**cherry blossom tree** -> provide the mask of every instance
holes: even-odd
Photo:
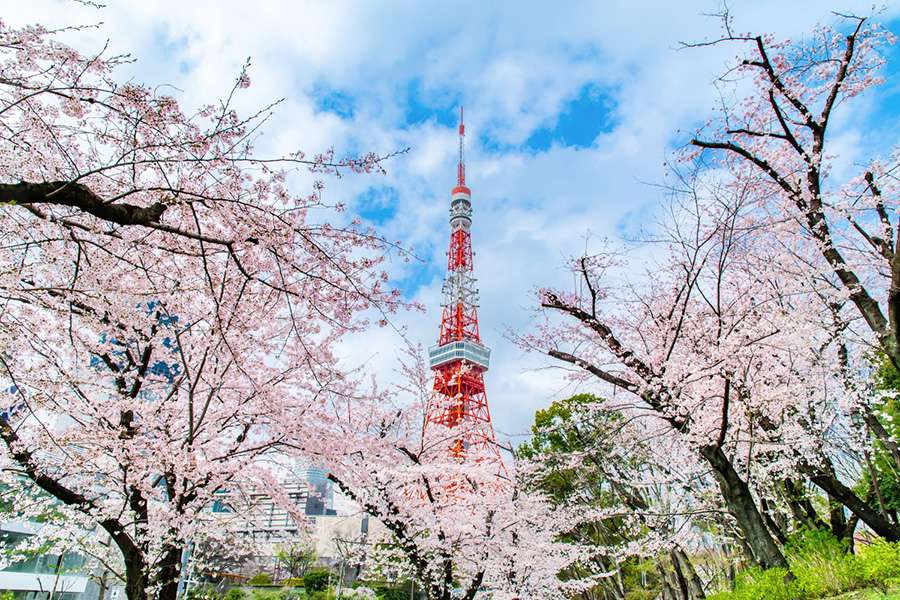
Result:
[[[748,49],[730,76],[750,79],[754,92],[733,106],[725,105],[722,116],[690,142],[697,148],[720,151],[719,157],[729,169],[759,171],[760,197],[777,198],[781,213],[797,217],[796,233],[813,238],[831,271],[875,337],[878,344],[895,365],[900,364],[900,347],[897,340],[900,295],[890,293],[885,304],[878,302],[885,286],[900,289],[896,281],[900,274],[895,260],[891,202],[895,200],[895,178],[884,163],[875,163],[855,179],[842,184],[827,181],[830,161],[827,133],[837,107],[882,81],[877,73],[884,62],[880,52],[882,46],[895,40],[889,32],[861,17],[846,16],[851,29],[845,34],[824,26],[815,32],[811,43],[795,44],[789,40],[777,41],[770,36],[734,35],[729,14],[723,15],[726,36],[710,44],[738,43]],[[705,139],[707,133],[716,138]]]
[[[864,157],[868,164],[854,176],[840,182],[830,174],[841,169],[841,158],[832,148],[835,116],[842,105],[880,83],[884,46],[895,41],[892,34],[866,17],[839,14],[837,28],[819,27],[807,43],[734,33],[730,14],[722,14],[724,36],[707,44],[741,46],[741,57],[721,85],[750,84],[752,91],[733,104],[726,104],[718,117],[696,134],[690,144],[706,158],[714,151],[711,167],[723,169],[753,186],[756,202],[767,214],[760,220],[781,236],[780,250],[795,259],[784,261],[785,272],[806,283],[832,314],[832,329],[846,386],[852,392],[847,410],[865,425],[866,435],[874,435],[900,468],[900,449],[875,410],[877,395],[857,378],[867,368],[874,348],[896,366],[900,357],[897,340],[900,332],[900,263],[896,256],[897,151],[885,160]],[[875,507],[857,496],[828,468],[809,472],[812,481],[880,533],[895,538],[899,532],[874,521]]]
[[[816,31],[812,43],[777,42],[769,36],[737,35],[726,13],[724,38],[707,44],[745,44],[749,51],[721,83],[734,85],[737,98],[746,88],[739,75],[747,75],[753,87],[749,96],[730,105],[691,142],[696,149],[682,158],[701,173],[675,183],[683,200],[667,215],[656,240],[664,246],[664,257],[643,282],[616,283],[619,256],[606,252],[579,257],[570,264],[580,283],[574,292],[542,290],[541,306],[556,315],[534,334],[521,339],[522,344],[576,367],[580,373],[630,393],[637,401],[634,415],[648,412],[678,433],[669,439],[693,449],[717,477],[721,501],[731,514],[754,559],[763,566],[787,566],[779,547],[783,534],[771,514],[775,496],[801,522],[823,523],[802,492],[807,481],[821,489],[831,503],[828,526],[839,536],[851,535],[857,519],[888,539],[898,539],[900,531],[870,500],[854,493],[838,465],[865,444],[855,433],[851,415],[860,414],[869,430],[888,448],[897,448],[874,413],[864,375],[873,346],[896,361],[896,331],[891,322],[896,217],[893,166],[879,163],[843,185],[827,181],[833,158],[828,156],[825,133],[837,105],[878,83],[879,47],[893,37],[864,18],[846,17],[851,26],[844,34],[824,27]],[[716,161],[709,162],[705,150],[716,150]],[[845,520],[844,505],[854,514]]]
[[[865,157],[866,166],[844,181],[835,180],[831,173],[840,167],[841,158],[833,147],[833,122],[841,106],[882,82],[883,49],[896,40],[892,34],[868,18],[852,15],[838,15],[838,27],[819,27],[808,42],[798,43],[769,36],[734,33],[731,14],[723,13],[723,35],[719,40],[689,46],[734,45],[740,49],[739,61],[720,82],[724,86],[749,83],[752,91],[723,106],[721,113],[697,134],[690,144],[707,160],[712,154],[712,167],[724,169],[755,184],[755,195],[770,213],[770,224],[782,231],[786,250],[802,242],[815,246],[817,257],[802,256],[792,267],[820,284],[825,280],[831,289],[822,289],[830,305],[841,309],[835,313],[848,344],[878,349],[897,367],[900,363],[900,263],[897,252],[897,151],[883,159]],[[869,431],[890,451],[900,469],[900,449],[877,417],[864,393],[855,407]],[[849,372],[860,367],[842,360]]]
[[[318,408],[326,395],[352,394],[333,350],[340,337],[368,326],[361,312],[387,315],[401,305],[398,293],[388,289],[380,264],[396,246],[349,223],[321,201],[319,183],[309,196],[290,192],[287,181],[299,167],[321,175],[381,171],[382,156],[336,160],[332,151],[308,158],[300,151],[267,159],[256,154],[252,145],[272,106],[243,119],[232,109],[232,99],[251,83],[245,67],[226,100],[188,112],[172,97],[137,83],[116,83],[115,70],[126,58],[102,52],[86,55],[58,41],[58,33],[36,25],[15,30],[0,22],[0,317],[0,388],[5,389],[0,427],[2,483],[25,494],[30,485],[42,490],[75,528],[102,528],[119,551],[128,599],[174,599],[183,547],[190,540],[196,548],[222,546],[231,528],[209,514],[209,506],[222,490],[234,494],[264,484],[278,497],[278,462],[296,449],[295,439],[316,440],[328,414]]]
[[[663,258],[638,282],[626,281],[616,286],[613,274],[621,259],[614,253],[605,252],[580,257],[570,263],[581,284],[576,292],[540,291],[541,305],[553,313],[536,333],[519,339],[523,345],[575,366],[580,373],[614,386],[632,397],[632,406],[622,408],[634,418],[646,418],[665,425],[658,441],[688,448],[714,474],[719,490],[718,501],[729,511],[754,560],[764,567],[787,566],[762,501],[790,472],[829,464],[827,429],[844,395],[837,347],[821,318],[822,305],[777,267],[769,250],[777,248],[777,240],[758,224],[752,187],[723,184],[715,177],[687,179],[654,241],[664,246]],[[862,510],[860,517],[881,533],[892,537],[897,532],[877,515]],[[691,471],[690,461],[681,468]]]
[[[431,394],[432,382],[419,349],[408,352],[401,368],[401,384],[387,391],[364,393],[365,403],[342,396],[333,396],[333,414],[342,415],[328,435],[330,443],[342,450],[329,455],[330,479],[365,512],[381,521],[388,536],[370,541],[359,560],[367,563],[369,570],[417,582],[430,600],[473,599],[483,589],[495,600],[519,598],[557,598],[590,586],[595,579],[609,574],[593,572],[580,579],[562,582],[556,574],[574,563],[588,561],[593,549],[558,540],[561,534],[587,516],[578,512],[554,508],[542,494],[528,492],[491,449],[468,449],[462,459],[452,451],[463,424],[441,430],[429,426],[429,435],[424,439],[421,431],[426,405],[439,399]]]

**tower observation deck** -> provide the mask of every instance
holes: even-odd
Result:
[[[438,343],[429,348],[429,364],[435,375],[433,399],[427,410],[424,426],[424,434],[430,443],[429,432],[436,423],[449,429],[449,451],[454,458],[463,459],[472,454],[499,459],[487,401],[483,373],[489,369],[490,350],[481,342],[478,323],[478,291],[474,274],[473,256],[470,233],[473,214],[470,189],[466,185],[465,177],[463,112],[460,108],[459,141],[459,157],[456,187],[452,188],[449,214],[450,232],[447,273],[443,286],[442,315]]]

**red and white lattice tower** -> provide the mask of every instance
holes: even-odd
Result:
[[[427,410],[424,426],[424,435],[427,442],[438,444],[443,440],[429,439],[429,427],[433,431],[439,429],[445,437],[449,437],[448,449],[453,457],[463,460],[472,455],[499,460],[485,389],[484,373],[489,367],[490,350],[481,343],[477,316],[478,292],[473,272],[473,256],[470,232],[472,221],[471,190],[466,186],[465,177],[463,112],[460,108],[459,141],[459,157],[456,187],[451,191],[450,218],[450,243],[448,255],[448,272],[443,285],[442,316],[438,344],[429,348],[429,363],[435,374],[434,397]],[[435,428],[436,423],[450,429]]]

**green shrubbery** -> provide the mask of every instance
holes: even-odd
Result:
[[[900,577],[900,543],[889,543],[880,541],[860,549],[858,556],[859,568],[859,575],[866,584],[877,586],[885,592],[889,583],[895,583],[891,580]]]
[[[858,558],[849,552],[846,542],[840,541],[828,532],[820,530],[803,530],[791,537],[785,549],[792,572],[796,578],[790,585],[795,598],[817,598],[830,596],[861,587],[862,583],[858,574]]]
[[[213,586],[207,584],[188,589],[185,595],[186,600],[220,600],[220,595]]]
[[[359,580],[354,586],[364,587],[372,590],[378,600],[409,600],[410,596],[410,582],[396,582],[391,584],[384,582],[376,582]]]
[[[379,600],[407,600],[409,597],[409,591],[407,587],[384,587],[386,588],[376,589],[376,594]]]
[[[305,597],[304,590],[296,587],[284,587],[279,590],[278,595],[278,600],[300,600]]]
[[[763,570],[755,566],[747,569],[738,574],[735,583],[735,588],[733,592],[726,592],[709,596],[707,600],[758,600],[762,598],[769,600],[795,600],[799,598],[793,583],[786,583],[787,570],[778,568]]]
[[[271,585],[273,582],[272,577],[269,573],[265,572],[260,572],[252,577],[248,582],[251,585]]]
[[[357,588],[352,588],[346,589],[341,593],[340,600],[379,600],[374,590],[367,587],[359,587]]]
[[[307,592],[315,592],[325,590],[332,576],[330,570],[324,568],[310,569],[304,576],[304,584]]]
[[[885,591],[900,577],[900,543],[891,543],[880,541],[860,547],[857,554],[848,553],[845,544],[837,540],[827,532],[806,530],[792,536],[785,548],[785,553],[794,576],[794,580],[786,581],[787,571],[783,569],[762,570],[754,567],[742,571],[736,578],[734,591],[710,595],[708,600],[754,600],[762,598],[769,600],[802,600],[824,598],[867,586],[875,586]]]
[[[280,595],[278,590],[272,589],[253,589],[251,592],[251,600],[281,600]]]

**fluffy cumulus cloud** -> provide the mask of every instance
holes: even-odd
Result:
[[[492,411],[500,437],[516,439],[528,426],[535,410],[571,390],[563,376],[538,357],[524,355],[504,338],[505,329],[527,327],[533,315],[535,287],[568,283],[562,260],[584,248],[586,235],[625,239],[649,224],[661,195],[645,183],[662,181],[664,161],[716,104],[715,80],[735,49],[679,50],[679,41],[699,41],[717,36],[720,23],[705,15],[720,8],[716,1],[581,2],[322,2],[116,1],[101,10],[73,2],[3,0],[3,19],[14,25],[38,21],[52,27],[102,22],[100,27],[70,34],[70,41],[86,52],[99,49],[108,38],[112,50],[130,52],[136,60],[124,74],[149,84],[165,84],[189,106],[225,95],[244,61],[250,56],[252,86],[239,100],[246,111],[284,97],[256,146],[272,154],[300,148],[312,153],[334,146],[338,154],[411,148],[409,153],[391,162],[387,176],[351,177],[327,182],[327,200],[342,203],[395,239],[414,245],[422,262],[392,264],[392,275],[408,297],[425,303],[428,312],[400,315],[396,320],[412,340],[428,345],[436,338],[447,231],[448,197],[455,178],[455,113],[461,103],[466,107],[468,175],[475,207],[474,241],[481,294],[481,334],[494,353],[487,381]],[[854,0],[793,2],[744,0],[729,3],[738,30],[767,32],[798,40],[816,24],[832,22],[832,10],[872,13],[872,3]],[[897,77],[842,116],[836,135],[848,166],[891,141],[897,122],[885,124],[885,104],[900,106]],[[392,328],[384,328],[346,345],[347,361],[363,362],[390,377],[399,339]],[[879,18],[897,32],[900,6],[885,7]],[[307,177],[298,177],[297,186],[310,185]]]

